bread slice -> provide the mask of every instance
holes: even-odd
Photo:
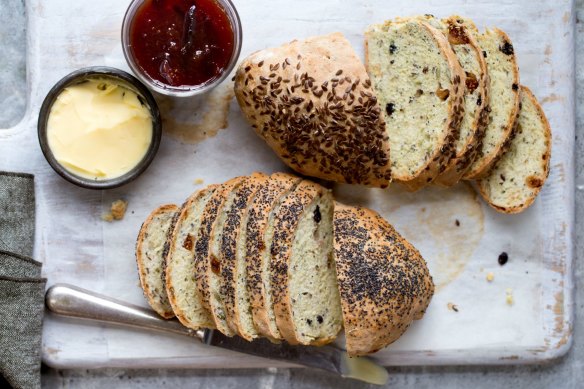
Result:
[[[221,277],[220,294],[223,299],[227,323],[232,330],[248,341],[258,338],[258,334],[253,323],[251,312],[250,298],[247,289],[247,276],[245,252],[245,247],[247,236],[247,224],[249,212],[249,207],[258,189],[262,187],[269,178],[264,173],[253,173],[250,177],[246,178],[238,188],[233,191],[233,200],[230,207],[227,211],[219,250],[221,266]]]
[[[344,323],[348,356],[359,356],[373,353],[395,341],[404,333],[413,320],[422,318],[434,292],[434,285],[425,262],[418,251],[408,242],[400,236],[390,224],[374,211],[359,207],[349,207],[336,202],[334,213],[334,246],[336,266]]]
[[[529,88],[521,85],[521,109],[518,117],[515,136],[510,142],[508,148],[486,178],[477,181],[479,192],[488,204],[498,211],[511,214],[521,212],[531,205],[543,186],[549,174],[549,165],[551,157],[551,129],[542,108]]]
[[[490,77],[489,87],[491,99],[489,118],[489,122],[485,130],[484,139],[475,159],[463,176],[466,180],[484,178],[494,166],[497,160],[501,156],[503,148],[511,135],[514,123],[519,110],[519,73],[512,43],[507,34],[498,29],[494,29],[477,36],[478,42],[483,51]]]
[[[442,20],[442,31],[447,37],[466,75],[464,115],[460,127],[459,136],[455,143],[456,154],[448,163],[442,173],[432,183],[442,186],[452,186],[460,180],[475,158],[478,150],[481,146],[484,133],[489,117],[489,77],[486,62],[481,49],[475,37],[477,33],[476,27],[472,21],[458,16],[452,16]]]
[[[271,281],[269,275],[270,252],[268,248],[272,245],[275,216],[284,198],[297,186],[301,179],[293,175],[282,173],[274,173],[257,192],[249,208],[249,214],[247,224],[245,253],[247,272],[247,287],[250,298],[253,323],[259,335],[266,337],[272,341],[276,341],[282,339],[276,324],[272,301],[271,288]]]
[[[187,327],[194,329],[215,328],[210,312],[203,307],[200,295],[196,285],[195,274],[194,250],[198,237],[202,214],[207,203],[214,192],[216,185],[211,185],[196,192],[188,198],[176,215],[173,228],[167,241],[168,251],[166,258],[166,289],[172,309],[181,323]]]
[[[206,205],[201,218],[201,224],[199,230],[199,237],[195,245],[195,256],[196,282],[203,307],[211,312],[215,327],[226,336],[232,336],[236,334],[227,325],[223,303],[219,291],[221,267],[220,258],[218,254],[218,249],[225,218],[225,206],[231,203],[233,197],[232,193],[243,181],[244,177],[236,177],[218,186]]]
[[[168,232],[171,226],[172,220],[179,208],[174,204],[166,204],[158,207],[151,213],[142,225],[139,232],[136,245],[136,258],[141,286],[150,306],[161,316],[166,319],[175,317],[166,291],[164,279],[164,248]]]
[[[428,23],[416,18],[369,26],[365,33],[366,57],[366,66],[381,106],[385,111],[385,118],[391,150],[392,179],[401,183],[411,190],[416,190],[433,181],[445,168],[449,160],[455,156],[455,143],[458,138],[460,122],[464,111],[465,75],[446,37],[439,31]]]
[[[295,190],[287,196],[275,215],[274,236],[270,249],[272,256],[269,269],[272,288],[272,300],[278,328],[283,337],[289,344],[322,345],[333,341],[342,327],[342,317],[333,254],[333,243],[332,228],[334,203],[331,192],[310,181],[306,180],[301,182]]]
[[[239,67],[235,77],[235,95],[244,115],[257,133],[289,167],[302,174],[332,181],[352,183],[380,187],[387,187],[391,178],[389,159],[389,148],[383,115],[371,88],[371,83],[363,65],[345,37],[338,32],[329,35],[314,37],[301,41],[293,41],[280,47],[258,51],[244,60]]]

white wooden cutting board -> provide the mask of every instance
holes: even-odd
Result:
[[[385,365],[530,363],[558,357],[567,351],[571,342],[573,313],[572,278],[574,207],[574,14],[572,1],[505,0],[501,1],[433,0],[366,1],[300,0],[236,1],[244,31],[242,55],[298,38],[341,30],[363,56],[363,31],[368,24],[394,17],[428,13],[441,17],[456,13],[474,18],[479,27],[496,26],[508,32],[514,44],[520,66],[522,83],[532,88],[542,103],[553,130],[553,148],[550,177],[535,205],[521,215],[503,216],[488,208],[466,184],[449,190],[428,189],[411,195],[395,188],[386,191],[340,186],[335,189],[339,199],[372,207],[386,217],[423,252],[436,282],[438,290],[423,321],[416,322],[397,343],[375,355]],[[154,207],[163,202],[181,203],[192,191],[202,186],[193,180],[202,179],[205,185],[257,170],[272,172],[284,167],[243,120],[234,101],[230,102],[224,88],[205,98],[192,100],[189,112],[168,100],[161,101],[168,127],[156,160],[146,173],[134,183],[120,189],[102,192],[79,189],[65,182],[53,172],[43,158],[36,137],[36,121],[41,101],[54,83],[69,72],[85,66],[108,65],[127,69],[120,46],[120,26],[128,1],[110,0],[94,1],[28,0],[28,86],[30,97],[25,119],[14,129],[0,130],[0,169],[31,172],[36,175],[38,224],[36,252],[49,283],[68,282],[137,304],[146,305],[138,284],[133,255],[134,240],[141,222]],[[43,360],[54,367],[253,367],[284,366],[271,361],[211,349],[176,336],[122,329],[46,316],[43,338]],[[100,220],[110,201],[120,198],[130,201],[126,219],[112,224]],[[509,262],[501,268],[496,259],[502,251],[508,252]],[[228,128],[215,133],[213,124],[228,119]],[[506,304],[506,293],[513,293],[514,305]],[[494,272],[494,282],[486,282],[487,272]],[[448,309],[449,302],[458,306],[458,312]]]

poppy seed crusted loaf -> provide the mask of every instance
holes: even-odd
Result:
[[[249,176],[237,177],[219,185],[211,185],[192,194],[179,210],[175,205],[161,206],[150,215],[141,229],[136,249],[142,286],[150,303],[157,312],[168,317],[174,312],[184,326],[194,329],[213,328],[227,336],[238,335],[249,341],[264,337],[276,343],[282,340],[295,345],[321,346],[334,341],[344,325],[350,355],[362,355],[374,352],[392,342],[404,332],[412,320],[421,318],[433,292],[433,286],[423,260],[415,249],[395,232],[389,224],[373,211],[336,204],[330,190],[311,181],[285,173],[266,174],[254,173]],[[164,263],[166,263],[166,297],[157,291],[164,290]]]
[[[455,143],[459,135],[459,128],[464,112],[465,76],[456,56],[446,38],[442,33],[425,21],[416,18],[394,21],[369,26],[365,33],[365,50],[366,66],[381,106],[385,111],[385,118],[391,151],[392,178],[401,183],[411,190],[417,190],[434,180],[445,168],[450,159],[455,156]]]
[[[171,306],[169,300],[166,290],[164,278],[164,259],[166,239],[174,217],[179,209],[175,204],[167,204],[159,207],[151,213],[142,225],[138,235],[136,246],[136,258],[141,285],[145,295],[151,307],[161,316],[165,318],[171,318],[175,316]]]
[[[542,108],[533,94],[527,87],[521,86],[521,106],[514,137],[510,142],[507,150],[496,164],[487,177],[477,182],[480,193],[487,203],[499,212],[508,213],[518,213],[529,207],[537,196],[549,174],[549,165],[551,157],[551,130]]]
[[[350,207],[335,202],[334,219],[334,245],[337,275],[344,321],[347,351],[350,356],[358,356],[373,353],[395,341],[404,333],[413,320],[421,319],[430,301],[434,291],[434,285],[425,262],[419,253],[411,244],[401,237],[389,223],[374,211],[359,207]]]
[[[383,115],[371,88],[371,83],[363,65],[346,39],[340,32],[328,35],[310,38],[303,41],[293,41],[280,47],[258,51],[244,60],[238,68],[235,78],[235,94],[242,111],[256,132],[276,153],[286,164],[299,173],[332,181],[360,184],[378,187],[387,187],[391,179],[389,159],[389,148]]]

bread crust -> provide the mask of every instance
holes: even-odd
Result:
[[[238,238],[241,231],[246,226],[241,226],[241,221],[247,216],[250,203],[259,188],[263,186],[269,177],[262,173],[254,172],[236,189],[236,193],[233,205],[227,216],[221,242],[220,256],[221,258],[221,288],[220,292],[223,298],[227,323],[232,330],[236,332],[240,336],[249,341],[253,340],[258,335],[247,332],[241,324],[239,308],[237,302],[237,285],[239,274],[236,264],[237,260],[236,254]]]
[[[446,26],[446,31],[447,37],[451,45],[462,44],[466,44],[471,47],[479,64],[480,69],[480,73],[477,86],[479,97],[481,103],[474,113],[472,128],[472,132],[465,142],[461,150],[457,151],[454,157],[449,161],[444,170],[434,181],[434,184],[447,187],[456,184],[463,176],[474,160],[480,147],[481,147],[485,129],[488,124],[490,107],[489,85],[490,81],[487,66],[481,49],[474,35],[476,28],[470,20],[455,15],[443,20]],[[469,84],[467,81],[465,91],[469,92]]]
[[[278,331],[272,331],[270,327],[266,301],[266,293],[262,280],[262,268],[263,254],[268,248],[264,239],[270,215],[275,204],[284,194],[293,189],[302,179],[287,173],[274,173],[268,180],[263,187],[259,189],[250,207],[247,228],[246,257],[246,266],[248,277],[247,286],[251,301],[252,316],[255,327],[259,334],[266,337],[272,341],[283,339]]]
[[[543,187],[543,186],[549,175],[549,168],[551,157],[551,149],[552,145],[551,132],[551,128],[544,111],[534,94],[528,87],[522,85],[520,88],[521,99],[525,98],[529,99],[536,109],[544,127],[544,131],[546,150],[541,159],[541,165],[543,181],[536,188],[532,188],[531,196],[524,202],[520,204],[515,204],[507,206],[498,205],[494,203],[485,189],[481,179],[477,181],[477,187],[480,194],[485,201],[493,208],[499,212],[507,214],[514,214],[519,213],[531,206]],[[514,134],[507,143],[504,148],[503,156],[508,149],[514,138],[518,126],[514,126]],[[519,118],[515,122],[519,122]]]
[[[246,58],[238,68],[235,78],[235,95],[243,113],[256,132],[288,166],[301,174],[332,181],[359,184],[377,187],[387,187],[391,179],[388,138],[382,112],[372,91],[370,79],[350,44],[340,32],[329,35],[309,38],[303,41],[293,41],[281,47],[259,51]]]
[[[217,185],[210,185],[197,191],[190,196],[183,204],[173,220],[171,229],[167,241],[165,250],[167,253],[165,256],[165,282],[167,294],[173,310],[178,320],[185,326],[192,329],[211,328],[215,327],[209,313],[209,320],[205,323],[196,323],[192,322],[187,314],[178,303],[176,291],[174,284],[174,280],[172,276],[172,270],[175,264],[173,260],[176,249],[176,243],[179,239],[182,226],[185,221],[189,216],[193,206],[197,202],[208,193],[212,192],[216,189]],[[194,243],[198,238],[195,236],[192,243],[192,250],[194,256]]]
[[[199,238],[195,244],[195,253],[194,257],[196,272],[196,281],[202,304],[205,308],[211,312],[216,328],[224,334],[228,336],[233,336],[233,331],[226,325],[225,321],[219,318],[219,314],[211,302],[210,285],[210,278],[214,272],[220,272],[221,266],[220,259],[213,256],[211,252],[211,244],[217,225],[216,220],[223,207],[228,195],[236,186],[240,184],[244,177],[236,177],[218,186],[208,202],[202,215],[199,234]]]
[[[159,315],[166,319],[173,318],[175,315],[172,309],[168,310],[165,309],[155,301],[155,293],[151,288],[147,281],[147,271],[144,260],[143,244],[148,237],[147,230],[148,228],[155,218],[163,214],[177,212],[179,208],[176,204],[166,204],[160,206],[153,211],[151,213],[144,222],[141,227],[136,242],[136,259],[140,282],[142,288],[149,304]],[[159,293],[166,293],[166,290],[163,290]]]
[[[463,176],[464,180],[477,180],[486,177],[504,152],[504,146],[512,136],[515,122],[519,112],[519,104],[520,100],[519,91],[519,71],[514,51],[510,56],[513,67],[513,85],[517,86],[516,90],[511,89],[514,96],[513,108],[507,119],[506,126],[498,145],[490,155],[485,156],[482,150],[482,143],[475,156],[475,160],[471,164]],[[511,45],[511,41],[508,35],[497,27],[491,30],[501,37],[503,41]],[[488,132],[488,124],[484,129]]]
[[[421,319],[429,304],[434,291],[434,285],[425,262],[418,251],[407,241],[399,235],[391,225],[377,213],[365,208],[347,206],[336,202],[334,213],[334,245],[337,274],[345,329],[347,351],[350,356],[359,356],[373,353],[395,341],[404,333],[413,320]]]
[[[305,208],[309,206],[316,197],[324,193],[325,189],[319,185],[305,179],[298,186],[283,202],[275,218],[274,237],[270,250],[271,256],[270,269],[272,289],[272,299],[277,325],[281,335],[290,344],[296,345],[300,343],[296,334],[292,311],[289,283],[289,263],[291,259],[293,242],[298,225]]]

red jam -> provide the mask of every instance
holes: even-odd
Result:
[[[174,86],[193,86],[204,85],[221,75],[230,61],[234,48],[234,31],[228,16],[222,6],[214,0],[145,0],[134,17],[130,30],[130,43],[135,61],[147,76],[163,84]]]

